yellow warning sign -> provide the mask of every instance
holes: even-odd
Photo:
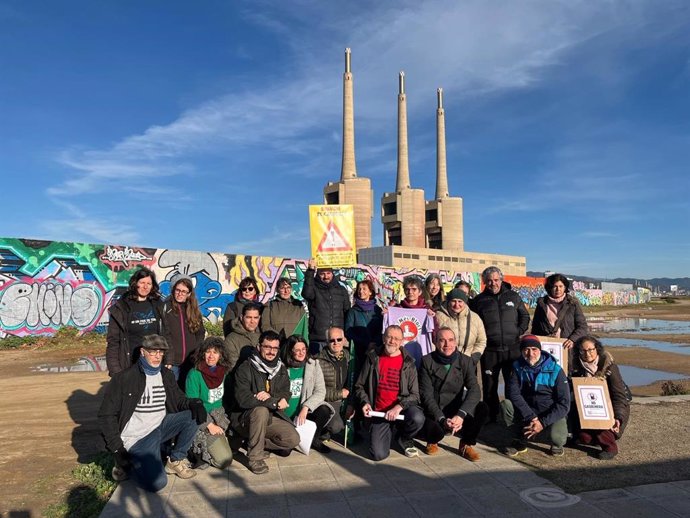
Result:
[[[354,225],[354,213],[352,205],[309,205],[311,242],[311,256],[316,259],[317,267],[339,267],[354,266],[356,262],[356,251]]]

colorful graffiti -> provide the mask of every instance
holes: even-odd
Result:
[[[257,279],[263,303],[275,296],[277,279],[290,279],[294,296],[299,298],[307,265],[305,260],[136,247],[108,244],[104,245],[0,238],[0,338],[10,335],[52,334],[62,326],[74,326],[82,332],[93,331],[104,332],[107,327],[109,306],[127,287],[130,276],[140,264],[149,267],[157,274],[163,295],[170,295],[170,280],[179,273],[190,276],[194,280],[196,294],[205,319],[215,322],[221,319],[228,303],[232,301],[241,279],[250,276]],[[382,305],[402,298],[402,281],[409,276],[425,277],[433,271],[424,269],[394,268],[359,264],[355,267],[339,269],[334,273],[351,294],[360,279],[369,278],[373,281]],[[582,287],[574,292],[582,304],[631,304],[649,300],[649,290],[631,290],[620,292],[608,292]],[[520,277],[505,277],[531,307],[543,293],[543,279]],[[478,272],[437,271],[447,292],[460,280],[468,281],[478,293],[482,287]]]

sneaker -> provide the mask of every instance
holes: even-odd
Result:
[[[189,479],[195,477],[197,473],[192,469],[187,460],[188,459],[183,459],[176,461],[169,459],[166,464],[165,468],[166,474],[174,474],[183,479]]]
[[[425,449],[425,453],[428,455],[434,455],[438,454],[439,450],[438,444],[434,443],[428,443]]]
[[[500,451],[504,454],[510,457],[515,457],[522,453],[527,452],[527,446],[525,442],[517,439],[512,442],[510,446],[503,447]]]
[[[263,459],[254,461],[249,461],[248,466],[249,470],[253,473],[258,475],[267,473],[270,469]]]
[[[472,462],[476,462],[479,461],[480,457],[479,453],[470,445],[464,443],[464,442],[460,441],[458,450],[458,454],[462,457]]]
[[[120,466],[114,465],[111,472],[111,477],[114,481],[119,482],[121,482],[128,479],[129,477],[126,471],[119,467]]]
[[[551,446],[549,453],[552,456],[563,456],[564,454],[564,448],[562,447],[555,446]]]
[[[324,454],[328,454],[332,451],[330,447],[324,443],[321,439],[315,439],[312,443],[312,448],[320,453]]]
[[[598,453],[597,457],[601,460],[611,460],[616,456],[618,452],[616,451],[609,451],[603,450]]]
[[[410,440],[405,440],[399,439],[399,444],[404,455],[409,458],[416,457],[419,455],[418,449],[415,446],[413,440],[409,439]]]

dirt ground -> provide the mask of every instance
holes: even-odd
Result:
[[[0,408],[0,422],[18,424],[0,427],[0,442],[3,446],[0,464],[3,482],[0,486],[0,516],[38,517],[49,504],[60,501],[74,482],[69,475],[78,462],[86,462],[103,447],[97,427],[96,416],[103,387],[108,379],[107,373],[33,373],[30,367],[48,363],[65,364],[85,355],[104,354],[104,345],[54,351],[39,349],[0,350],[0,393],[4,394]],[[572,492],[591,489],[685,479],[690,479],[690,465],[686,445],[690,443],[690,429],[687,418],[690,410],[690,402],[682,403],[647,405],[633,405],[631,422],[621,443],[621,454],[613,462],[603,463],[581,451],[568,450],[564,458],[554,459],[535,449],[519,460],[532,467],[542,475]],[[690,375],[690,356],[662,353],[643,348],[610,348],[619,363],[681,373]],[[690,320],[690,300],[677,304],[639,306],[595,310],[587,315]],[[634,395],[659,395],[659,386],[633,387]],[[679,339],[690,345],[690,336],[686,335]]]

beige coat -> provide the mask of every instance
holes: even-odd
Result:
[[[479,357],[485,351],[487,340],[483,323],[479,315],[471,311],[467,305],[460,313],[456,315],[451,312],[446,305],[436,312],[436,317],[438,324],[438,330],[442,327],[447,327],[453,330],[455,334],[458,346],[458,350],[462,353],[473,358],[477,362]],[[466,333],[467,315],[469,311],[470,315],[470,328],[469,337],[466,349],[463,349]]]

